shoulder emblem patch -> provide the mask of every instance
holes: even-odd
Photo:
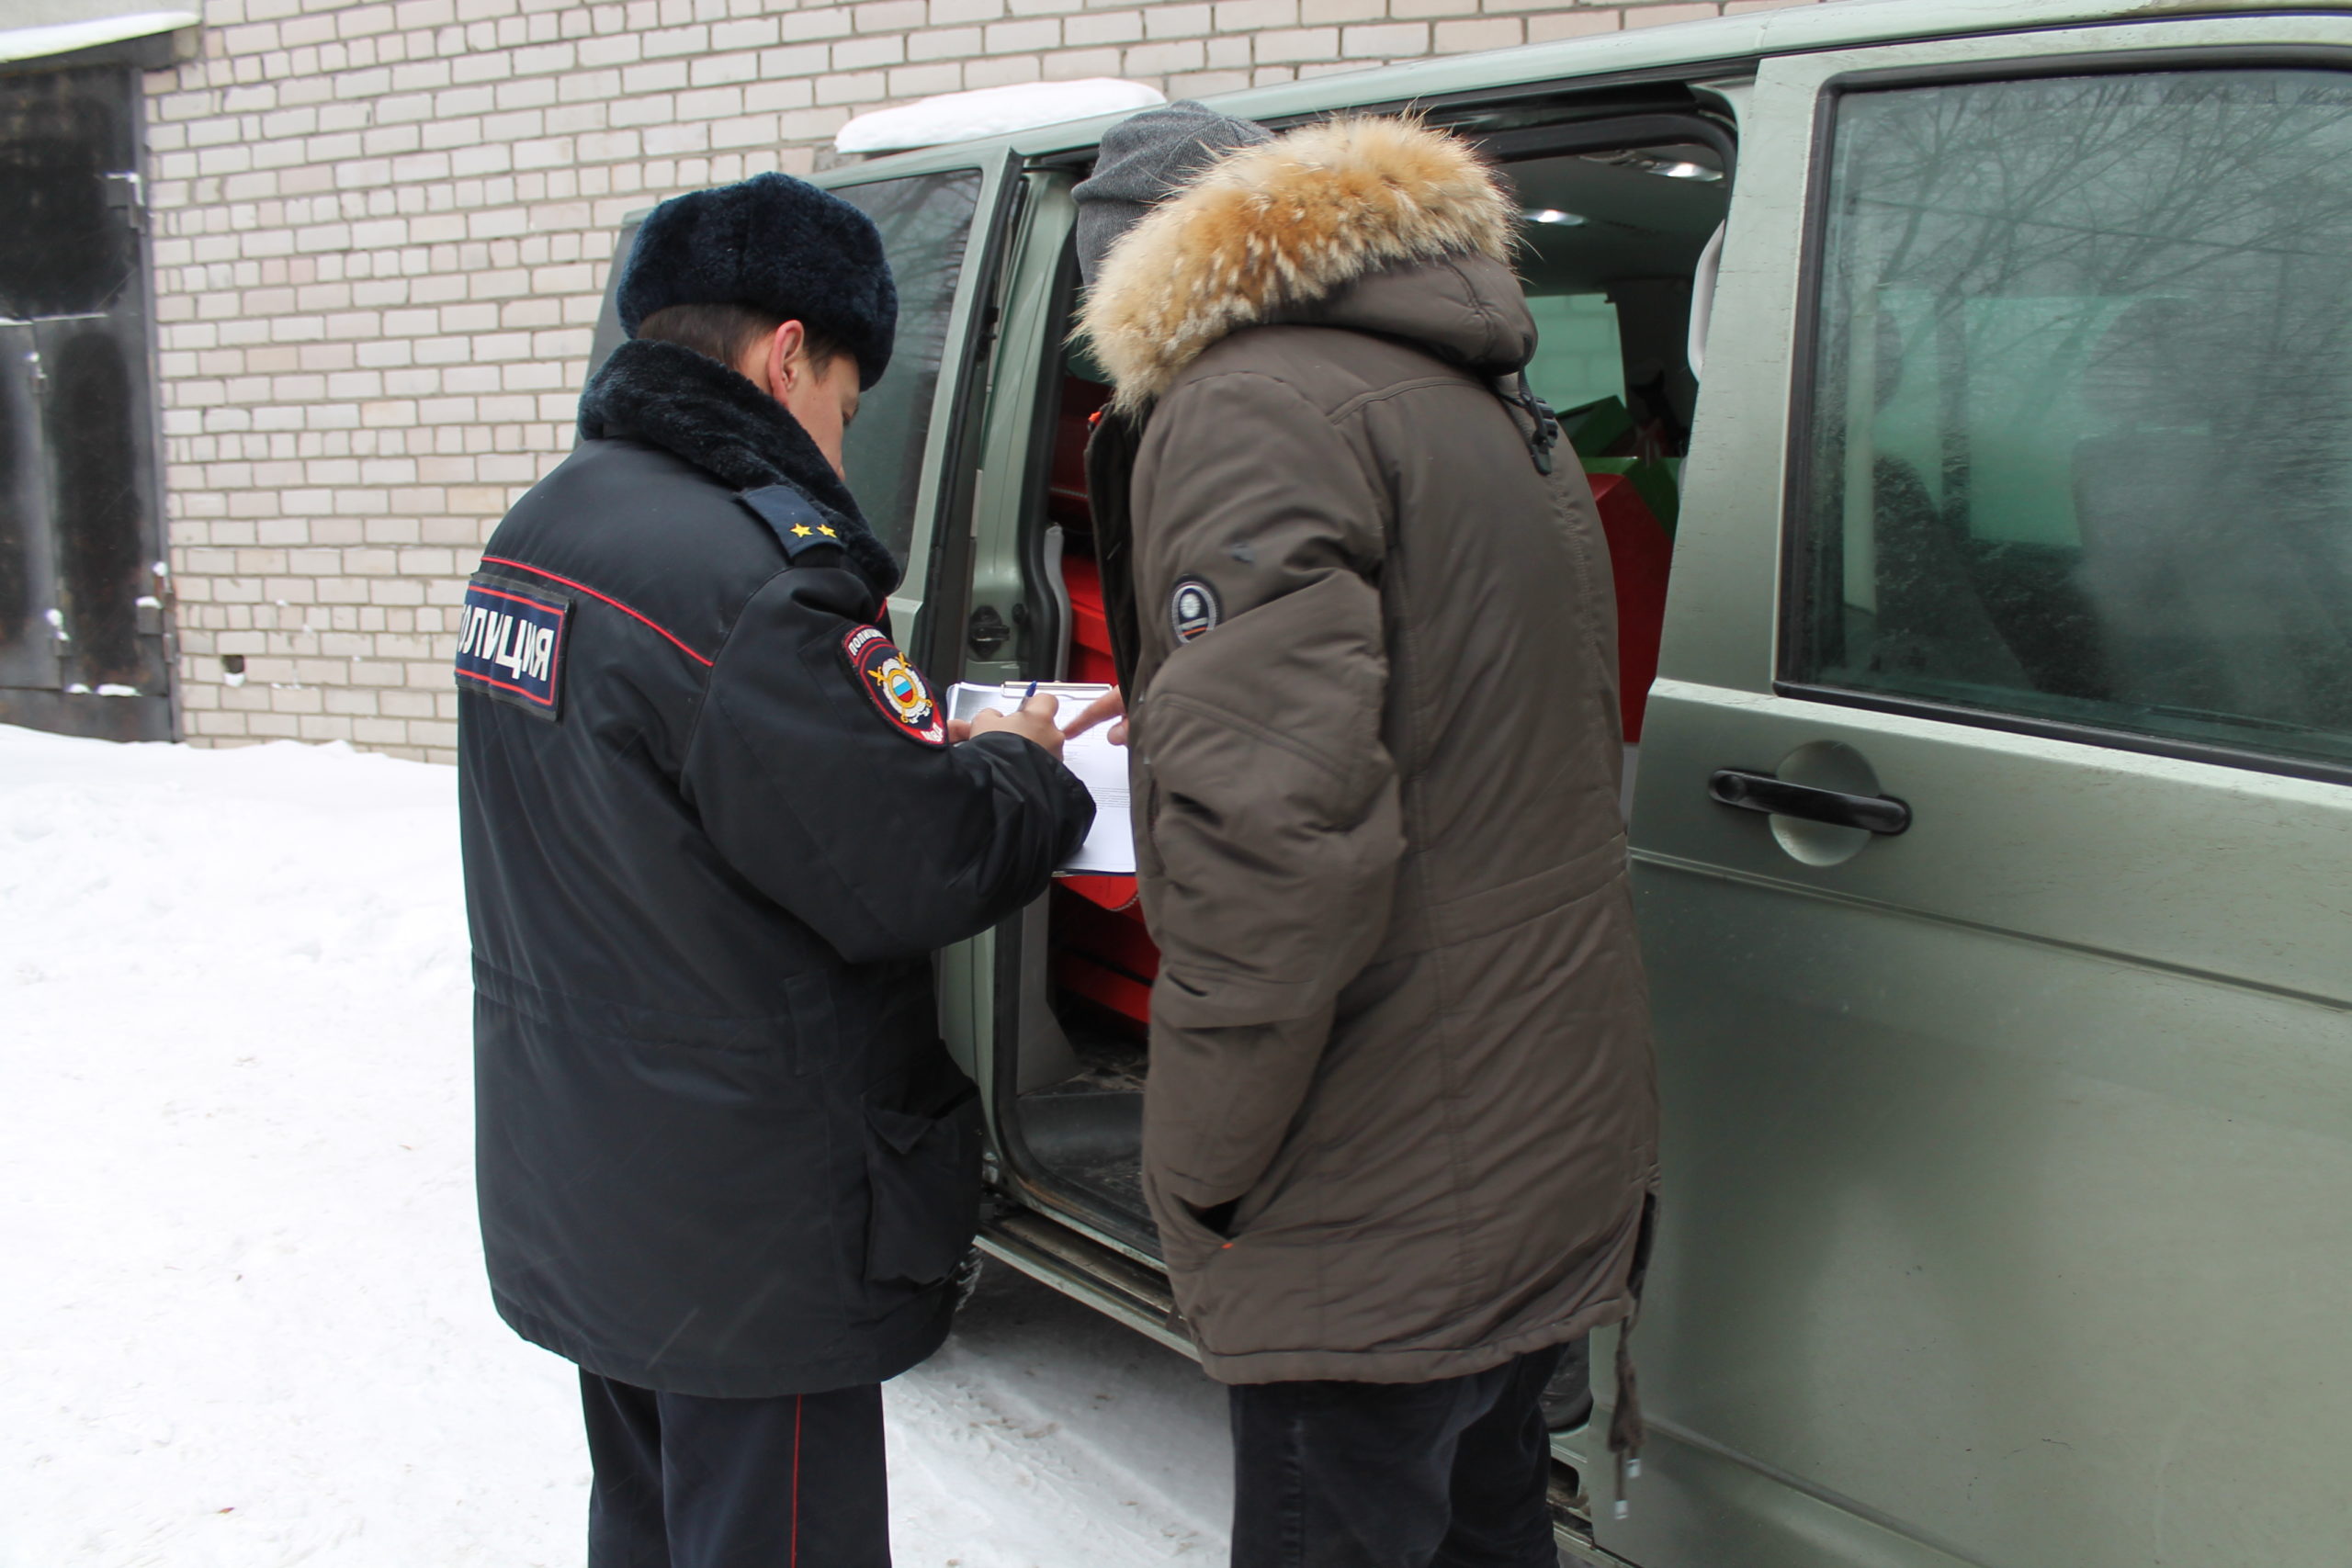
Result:
[[[469,582],[464,598],[455,670],[460,688],[518,705],[549,719],[560,717],[563,643],[571,601],[567,594],[492,577],[477,577]]]
[[[1222,619],[1221,601],[1212,584],[1197,577],[1187,577],[1178,581],[1171,593],[1170,611],[1172,633],[1179,643],[1189,643],[1216,627]]]
[[[924,677],[877,627],[858,626],[846,635],[842,645],[855,682],[895,729],[919,743],[944,748],[948,742],[944,716]]]

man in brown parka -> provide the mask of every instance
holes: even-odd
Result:
[[[1163,960],[1152,997],[1144,1178],[1181,1308],[1212,1375],[1234,1386],[1237,1568],[1539,1568],[1554,1563],[1540,1394],[1565,1343],[1633,1312],[1657,1174],[1655,1086],[1647,999],[1628,894],[1610,563],[1588,486],[1519,379],[1536,332],[1510,263],[1517,211],[1464,142],[1407,120],[1318,122],[1281,136],[1181,103],[1116,127],[1080,197],[1081,261],[1093,273],[1080,331],[1116,389],[1089,462],[1127,701],[1143,907]]]

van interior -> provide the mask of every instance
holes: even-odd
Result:
[[[1527,379],[1556,412],[1591,483],[1611,546],[1619,612],[1625,740],[1637,745],[1647,688],[1655,673],[1681,475],[1698,385],[1690,361],[1692,299],[1728,205],[1732,147],[1715,125],[1696,118],[1649,139],[1611,138],[1606,125],[1508,130],[1486,139],[1521,208],[1522,248],[1518,263],[1542,336]],[[997,1087],[1008,1154],[1025,1187],[1104,1239],[1156,1256],[1139,1176],[1150,988],[1159,963],[1129,876],[1061,878],[1006,961],[1018,964],[1017,1022],[1000,1014],[1000,1037],[1018,1040]],[[1114,680],[1084,476],[1083,446],[1110,389],[1081,353],[1061,351],[1060,376],[1049,378],[1051,450],[1023,523],[1033,532],[1031,607],[1058,637],[1031,668],[1078,682]],[[1077,269],[1068,259],[1062,276],[1074,304]]]

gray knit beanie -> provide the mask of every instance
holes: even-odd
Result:
[[[1118,239],[1153,207],[1227,151],[1272,141],[1272,133],[1255,122],[1221,114],[1194,100],[1182,100],[1144,111],[1116,125],[1104,136],[1091,176],[1072,188],[1077,206],[1076,242],[1082,280],[1091,286],[1102,261]]]

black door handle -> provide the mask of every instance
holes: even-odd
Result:
[[[1708,793],[1716,802],[1737,808],[1859,829],[1887,837],[1904,833],[1911,824],[1911,809],[1905,802],[1890,796],[1860,795],[1786,782],[1770,773],[1727,769],[1715,772],[1709,780]]]

